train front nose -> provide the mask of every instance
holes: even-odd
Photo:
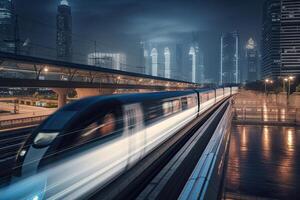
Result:
[[[55,139],[58,136],[59,132],[40,132],[36,134],[36,136],[32,139],[33,140],[28,142],[22,147],[17,156],[15,170],[14,175],[18,177],[31,176],[29,175],[35,174],[37,173],[39,165],[42,160],[45,156],[47,151],[51,144]]]
[[[47,175],[43,173],[39,173],[39,165],[43,158],[44,158],[49,147],[56,137],[58,136],[59,132],[39,132],[35,136],[30,143],[25,144],[19,152],[17,156],[17,162],[13,178],[9,187],[5,189],[5,199],[23,199],[34,200],[39,200],[44,198],[45,193],[48,179]]]

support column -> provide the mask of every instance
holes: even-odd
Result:
[[[58,96],[58,108],[60,108],[64,106],[67,102],[67,95],[69,91],[69,88],[52,88],[52,89]]]

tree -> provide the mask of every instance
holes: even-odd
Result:
[[[300,83],[296,88],[296,92],[300,92]]]

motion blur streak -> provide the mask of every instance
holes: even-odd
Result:
[[[50,194],[46,199],[71,199],[83,197],[89,194],[100,187],[105,182],[115,175],[118,169],[126,167],[122,164],[136,153],[145,148],[149,150],[152,149],[145,146],[141,147],[127,156],[128,157],[119,157],[119,156],[123,150],[118,147],[127,145],[128,139],[121,139],[117,142],[115,141],[111,144],[108,143],[109,149],[95,147],[88,152],[68,159],[61,162],[54,166],[53,165],[43,172],[27,178],[11,185],[8,189],[0,191],[1,194],[4,194],[3,199],[10,199],[6,198],[16,194],[15,191],[16,188],[21,191],[25,191],[29,184],[42,182],[45,186],[47,182],[51,182],[52,184],[47,186],[44,190]],[[146,130],[156,135],[165,130],[165,134],[161,134],[148,144],[150,147],[165,140],[169,137],[183,125],[190,121],[190,119],[195,117],[195,112],[196,108],[192,108],[180,114],[180,116],[174,116],[169,119],[165,120],[154,125]],[[109,155],[115,158],[115,162],[108,164],[105,155]],[[31,199],[32,195],[25,197],[25,199]],[[42,192],[37,191],[36,194],[40,196]],[[112,144],[114,148],[110,148]],[[19,195],[15,197],[18,199]],[[46,181],[50,179],[52,181]]]

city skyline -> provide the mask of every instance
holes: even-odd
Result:
[[[300,0],[139,0],[0,0],[0,199],[20,199],[33,200],[56,199],[178,199],[183,200],[206,199],[212,200],[227,199],[298,199],[300,169],[300,67]]]
[[[252,37],[259,42],[260,30],[260,14],[251,16],[247,8],[236,0],[229,3],[225,7],[221,6],[222,2],[216,1],[209,3],[198,1],[191,3],[183,4],[177,1],[168,4],[164,3],[153,3],[152,7],[158,7],[158,9],[150,9],[148,3],[139,3],[134,6],[132,2],[122,3],[118,2],[106,3],[93,1],[88,5],[78,1],[74,0],[69,2],[72,9],[73,25],[73,47],[75,55],[84,54],[84,61],[87,54],[94,51],[94,41],[97,40],[97,51],[101,51],[122,52],[128,55],[128,65],[136,66],[140,65],[139,56],[139,42],[145,38],[154,41],[177,40],[182,37],[189,38],[192,32],[199,32],[199,47],[203,49],[205,71],[208,79],[218,81],[217,75],[220,63],[219,56],[219,39],[222,33],[237,30],[241,33],[241,45],[245,45],[247,38]],[[33,12],[29,11],[34,8],[30,8],[22,2],[17,2],[17,8],[23,7],[19,14],[23,16],[26,12],[26,17],[22,22],[21,29],[23,37],[29,37],[27,28],[23,28],[30,19],[36,20],[35,23],[42,27],[49,23],[47,30],[51,33],[55,28],[51,24],[55,23],[56,8],[60,1],[46,1],[42,4],[39,2],[34,2],[33,7],[39,7]],[[50,47],[54,38],[50,34],[46,35],[41,35],[38,27],[34,27],[31,31],[33,43],[38,43],[46,37]],[[240,8],[247,10],[242,15],[247,21],[247,25],[224,19],[223,15],[227,16],[232,19],[231,15],[241,15],[241,11],[237,13],[232,12]],[[126,13],[121,13],[103,22],[103,18],[107,19],[107,15],[111,15],[117,11],[121,7],[132,9],[136,6],[138,11],[130,14]],[[251,3],[246,3],[247,6],[254,11],[260,13],[262,9],[259,0]],[[205,5],[213,11],[214,15],[205,11],[205,16],[199,16],[194,8],[194,4],[200,6],[196,8],[202,10]],[[150,31],[140,26],[145,23],[136,21],[147,19],[147,26],[152,26],[153,34],[145,34]],[[190,16],[181,15],[181,11],[186,8],[192,9]],[[165,9],[168,6],[175,9],[173,12]],[[122,18],[122,15],[131,22],[125,23]],[[221,12],[220,7],[225,11],[216,15],[216,12]],[[147,10],[142,13],[139,10],[143,8]],[[170,19],[177,15],[176,19],[181,18],[180,20]],[[78,10],[80,5],[84,9]],[[98,11],[94,9],[101,7]],[[134,19],[134,23],[129,19]],[[156,23],[159,18],[160,23]],[[133,71],[137,68],[133,66]],[[85,10],[88,14],[84,15]],[[87,32],[90,36],[86,37]],[[121,41],[120,38],[126,38]],[[93,14],[93,18],[89,16]]]

